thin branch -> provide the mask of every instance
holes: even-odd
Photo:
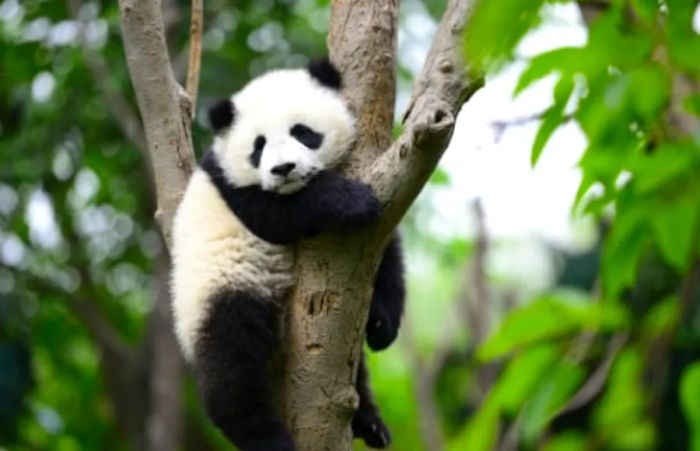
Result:
[[[201,63],[202,42],[203,22],[203,0],[192,0],[191,20],[190,31],[190,41],[189,60],[186,85],[186,90],[189,96],[192,107],[191,109],[192,119],[196,114],[196,106]]]
[[[429,356],[425,356],[419,351],[412,319],[409,311],[403,322],[401,333],[399,337],[403,350],[408,354],[415,380],[413,386],[413,390],[419,412],[418,427],[423,444],[423,449],[429,449],[433,451],[441,451],[445,450],[444,439],[441,427],[439,409],[436,402],[435,395],[437,380],[444,365],[453,348],[455,331],[453,327],[447,327],[443,329],[443,334],[433,353]]]
[[[94,301],[90,300],[83,294],[75,294],[66,292],[52,281],[33,273],[32,284],[36,287],[40,287],[46,291],[60,291],[65,297],[73,299],[63,303],[76,319],[81,322],[97,344],[99,349],[104,353],[113,356],[120,356],[129,360],[134,360],[135,353],[125,342],[103,312]],[[81,268],[80,273],[84,286],[92,287],[93,283],[87,270]]]
[[[542,120],[547,111],[547,110],[525,116],[493,121],[490,124],[494,129],[495,136],[494,141],[499,142],[506,129],[512,127],[524,126]],[[574,113],[571,113],[563,115],[561,123],[563,124],[571,121],[574,117]]]
[[[610,341],[607,348],[606,354],[600,365],[596,369],[591,376],[573,397],[569,401],[566,405],[562,407],[554,417],[560,416],[573,411],[589,403],[594,397],[600,393],[604,386],[613,363],[617,355],[624,345],[628,337],[624,334],[616,334]]]
[[[395,0],[354,0],[350,1],[333,1],[331,13],[331,25],[328,38],[328,44],[330,57],[343,73],[344,94],[356,115],[359,134],[349,165],[351,175],[358,176],[366,171],[368,167],[391,143],[391,133],[393,126],[395,90],[396,84],[395,67],[399,2]]]
[[[469,326],[471,347],[476,349],[484,341],[488,334],[490,323],[488,306],[490,297],[489,288],[486,272],[486,261],[489,245],[489,239],[486,227],[482,202],[478,199],[472,203],[477,226],[473,260],[469,268],[469,288],[473,294],[466,299],[472,300],[468,304],[467,322]]]
[[[154,171],[158,208],[155,215],[167,245],[170,245],[173,216],[185,188],[194,164],[194,155],[191,137],[191,103],[183,88],[176,81],[171,68],[164,32],[163,19],[159,0],[120,0],[119,4],[124,44],[128,66],[143,121]]]

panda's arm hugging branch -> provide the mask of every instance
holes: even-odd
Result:
[[[223,193],[226,201],[242,222],[255,234],[266,241],[276,244],[290,244],[323,232],[361,226],[376,221],[381,211],[381,204],[367,185],[347,179],[334,172],[324,171],[312,178],[305,188],[295,193],[286,195],[262,190],[260,186],[236,187],[218,181],[215,175],[213,179]],[[213,158],[206,156],[202,166],[210,165]],[[205,168],[212,174],[211,168]]]

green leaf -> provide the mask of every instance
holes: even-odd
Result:
[[[700,201],[694,196],[689,196],[662,206],[652,218],[652,227],[657,246],[666,261],[682,272],[688,269],[691,263],[693,250],[693,242],[697,234],[697,227],[700,210]]]
[[[496,398],[489,396],[482,406],[452,442],[449,442],[448,451],[462,451],[466,450],[475,451],[489,451],[493,450],[497,440],[500,426],[498,414],[499,414],[498,404]]]
[[[564,406],[584,380],[586,373],[580,366],[569,362],[560,360],[548,373],[546,377],[543,377],[523,410],[523,434],[525,442],[534,445],[537,439],[559,409]]]
[[[700,93],[695,93],[689,95],[684,99],[683,104],[684,109],[688,112],[696,116],[700,116]]]
[[[584,436],[580,433],[573,431],[568,431],[555,436],[546,443],[542,450],[543,451],[584,451],[588,450],[587,442]]]
[[[422,2],[428,12],[434,20],[439,21],[442,17],[445,11],[447,0],[423,0]]]
[[[655,119],[666,105],[670,94],[670,81],[665,71],[661,67],[654,65],[649,64],[636,68],[629,72],[629,83],[626,95],[626,102],[628,102],[638,116],[648,121]]]
[[[584,329],[588,330],[601,328],[610,329],[616,329],[626,322],[625,314],[616,308],[591,301],[591,299],[566,292],[559,292],[543,297],[515,310],[508,315],[491,337],[487,339],[477,352],[477,358],[487,361],[540,341],[568,335]]]
[[[648,401],[646,393],[641,384],[643,368],[643,362],[638,349],[630,347],[622,351],[618,356],[611,370],[606,390],[601,400],[595,405],[592,420],[598,438],[609,444],[603,449],[636,450],[653,450],[656,435],[654,425],[646,415],[646,410]]]
[[[441,186],[449,185],[450,180],[449,175],[444,169],[437,167],[429,179],[429,183],[432,185]]]
[[[697,362],[686,368],[682,376],[680,384],[680,400],[683,411],[691,431],[691,451],[700,451],[700,362]]]
[[[545,343],[526,350],[516,356],[508,365],[504,373],[499,379],[495,389],[496,396],[504,412],[515,414],[531,394],[533,390],[543,375],[549,373],[551,367],[560,356],[555,346],[549,343]]]
[[[685,175],[694,175],[700,166],[700,157],[695,147],[687,143],[663,143],[651,153],[638,156],[630,163],[630,168],[634,175],[636,192],[640,194],[647,194],[679,180]]]
[[[553,133],[564,120],[564,110],[573,90],[573,81],[569,78],[562,78],[557,84],[554,91],[555,102],[553,106],[544,114],[542,123],[534,140],[531,156],[531,166],[535,166],[547,142]]]
[[[680,312],[679,309],[679,301],[676,296],[672,296],[665,299],[661,302],[656,303],[645,316],[642,326],[642,333],[650,340],[656,339],[671,330],[677,323]]]
[[[646,24],[653,26],[656,19],[659,8],[659,2],[656,0],[632,0],[631,3],[632,7],[639,18]]]
[[[637,203],[638,199],[629,188],[622,192],[618,202],[618,211],[610,232],[603,245],[603,257],[601,263],[602,280],[605,299],[616,300],[624,288],[629,286],[634,282],[639,260],[649,242],[648,231],[648,207]]]
[[[564,76],[570,77],[576,72],[581,69],[581,63],[583,55],[583,49],[575,47],[564,47],[540,54],[533,58],[527,67],[520,76],[513,95],[516,96],[532,84],[548,75],[559,72]]]
[[[478,68],[482,69],[496,66],[511,56],[520,39],[539,21],[539,10],[545,0],[520,0],[516,2],[509,0],[481,0],[476,3],[471,17],[470,24],[465,34],[464,47],[466,61]],[[508,30],[508,32],[494,32],[494,30]]]

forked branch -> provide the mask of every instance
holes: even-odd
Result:
[[[427,181],[447,147],[453,132],[457,115],[462,106],[483,84],[482,78],[470,71],[468,62],[464,60],[462,48],[463,32],[473,7],[474,0],[450,0],[442,19],[423,68],[415,83],[412,97],[404,117],[404,131],[391,146],[372,166],[372,171],[363,175],[363,180],[372,186],[379,197],[386,205],[382,226],[386,234],[394,228]]]
[[[190,34],[190,40],[189,59],[187,76],[186,89],[188,95],[191,103],[191,115],[194,120],[195,115],[201,63],[203,20],[203,0],[192,0]]]

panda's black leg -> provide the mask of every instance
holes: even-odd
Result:
[[[274,412],[271,401],[270,385],[267,369],[271,355],[278,344],[277,327],[277,316],[271,303],[249,293],[228,291],[218,294],[211,301],[211,307],[196,344],[195,367],[200,393],[208,415],[220,430],[242,451],[293,451],[294,447],[291,437],[278,415]]]
[[[382,350],[389,346],[397,336],[404,307],[405,293],[404,270],[400,239],[396,232],[394,236],[385,248],[383,257],[377,272],[366,330],[367,342],[372,350]]]
[[[373,400],[369,384],[368,375],[364,359],[364,350],[361,355],[356,382],[356,388],[359,398],[359,404],[358,409],[353,419],[352,423],[353,437],[360,438],[369,446],[373,448],[385,448],[389,446],[391,442],[391,436],[389,431],[381,419],[378,409]]]

